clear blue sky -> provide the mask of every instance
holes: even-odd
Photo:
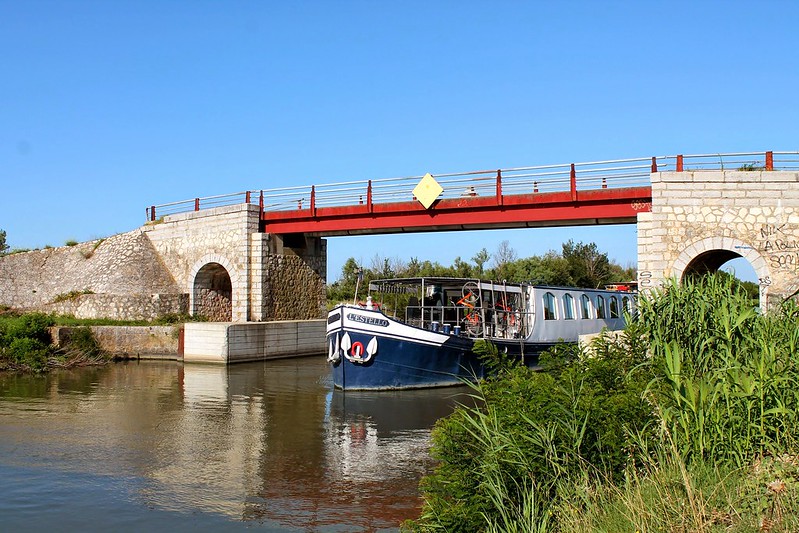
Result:
[[[141,226],[148,205],[244,190],[340,181],[669,154],[799,149],[799,2],[652,2],[570,1],[535,2],[167,1],[0,0],[0,224],[13,248],[32,248],[111,235]],[[428,235],[331,238],[329,242],[329,278],[335,279],[350,255],[368,265],[373,256],[429,259],[448,264],[458,255],[468,260],[483,246],[492,252],[506,239],[521,257],[557,250],[566,239],[595,243],[621,265],[636,261],[635,226],[619,226]]]

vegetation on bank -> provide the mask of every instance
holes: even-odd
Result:
[[[421,482],[424,505],[420,517],[403,525],[407,531],[704,532],[756,532],[799,531],[799,328],[799,307],[787,301],[782,308],[764,316],[754,309],[749,297],[730,276],[716,275],[671,285],[640,300],[638,316],[620,336],[601,336],[588,351],[563,345],[542,357],[543,372],[535,372],[506,360],[489,345],[480,348],[498,371],[495,377],[474,386],[477,407],[462,406],[435,426],[432,453],[439,466]]]
[[[110,361],[111,357],[102,351],[92,331],[90,326],[134,326],[175,325],[190,321],[205,321],[205,317],[192,317],[180,314],[168,314],[151,321],[124,321],[105,319],[77,319],[73,317],[36,313],[20,314],[7,309],[0,311],[0,371],[42,372],[50,368],[69,367],[100,364]],[[49,328],[54,326],[64,326],[73,328],[66,343],[60,347],[53,346]]]
[[[41,372],[49,368],[60,367],[70,367],[91,364],[99,364],[109,359],[101,350],[94,335],[88,327],[80,327],[73,330],[68,341],[64,346],[57,348],[52,345],[48,328],[55,325],[55,317],[40,313],[33,313],[18,315],[6,312],[0,316],[0,370]]]

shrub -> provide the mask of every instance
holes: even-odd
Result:
[[[49,345],[51,340],[48,328],[54,324],[54,320],[52,316],[40,313],[32,313],[15,317],[11,317],[3,321],[4,325],[0,326],[2,335],[0,343],[5,346],[10,346],[15,339],[22,338],[30,338],[38,341],[46,346]]]
[[[639,314],[619,337],[600,336],[585,353],[575,346],[560,346],[541,357],[542,372],[536,373],[500,358],[490,363],[499,374],[475,386],[476,407],[463,406],[435,425],[432,452],[439,463],[434,472],[422,480],[423,506],[420,519],[403,524],[409,530],[486,531],[755,531],[797,531],[799,506],[797,436],[799,424],[799,308],[789,301],[777,312],[763,316],[730,276],[715,276],[672,284],[639,300]],[[482,349],[489,359],[496,351]]]
[[[652,424],[653,411],[642,395],[649,377],[636,369],[643,361],[646,351],[631,352],[630,346],[641,344],[638,337],[616,345],[607,339],[599,341],[592,358],[582,357],[574,347],[563,346],[545,355],[541,363],[551,371],[538,372],[510,362],[494,350],[476,347],[488,363],[497,372],[496,376],[475,386],[476,407],[461,406],[450,417],[440,420],[434,429],[432,454],[439,464],[435,472],[423,480],[421,485],[425,500],[422,514],[418,521],[405,524],[408,529],[442,528],[448,531],[483,531],[489,523],[501,530],[523,518],[528,521],[521,531],[546,522],[563,479],[582,479],[588,471],[592,476],[620,480],[630,460],[633,444],[630,435],[643,432]]]
[[[40,371],[45,369],[49,352],[48,345],[35,338],[25,337],[15,337],[9,344],[5,350],[12,362],[19,366],[35,371]]]

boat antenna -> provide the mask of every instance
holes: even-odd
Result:
[[[355,291],[354,296],[353,305],[357,305],[358,296],[358,292],[360,284],[363,279],[363,268],[359,266],[356,281]]]

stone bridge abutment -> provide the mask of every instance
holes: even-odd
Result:
[[[238,322],[253,321],[317,319],[325,313],[326,241],[317,237],[271,235],[260,232],[260,211],[257,205],[241,204],[167,216],[157,222],[146,225],[143,229],[178,286],[189,294],[191,314],[202,314],[214,320]]]
[[[682,280],[684,276],[715,271],[729,260],[739,257],[746,259],[755,271],[760,289],[761,306],[767,307],[793,295],[799,290],[799,173],[779,171],[720,171],[657,172],[652,174],[652,211],[638,214],[638,280],[640,289],[657,288],[669,279]]]

